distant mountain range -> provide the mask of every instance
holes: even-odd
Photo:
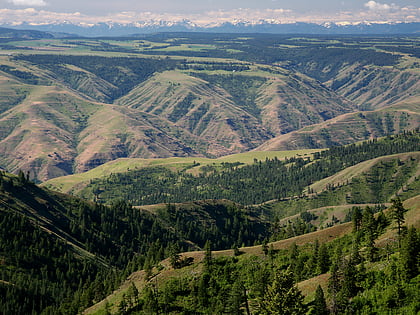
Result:
[[[251,22],[242,21],[234,23],[232,22],[226,22],[218,25],[204,26],[200,26],[188,20],[178,22],[159,20],[151,20],[149,21],[139,22],[124,24],[111,22],[92,24],[79,24],[70,22],[45,24],[34,24],[25,22],[18,24],[4,24],[0,26],[13,29],[26,30],[33,30],[58,33],[64,33],[82,36],[121,36],[137,34],[144,34],[158,32],[207,32],[230,33],[262,33],[285,34],[374,34],[378,35],[383,34],[420,34],[420,22],[404,23],[372,23],[368,22],[350,23],[340,23],[326,22],[322,24],[297,22],[295,23],[283,24],[279,22],[271,22],[267,21]]]

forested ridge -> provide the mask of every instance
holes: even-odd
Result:
[[[0,44],[4,53],[0,67],[0,166],[12,172],[30,171],[34,180],[41,181],[85,171],[118,158],[164,158],[174,156],[196,156],[217,157],[254,150],[278,150],[324,148],[412,130],[419,127],[417,103],[419,82],[417,68],[416,37],[358,36],[306,36],[262,34],[198,34],[168,33],[126,38],[67,38],[32,41],[10,40],[7,44]],[[251,197],[246,203],[257,202],[265,197]],[[30,149],[35,142],[39,150]],[[281,196],[282,191],[271,193]]]
[[[154,34],[129,38],[77,38],[55,39],[39,33],[24,31],[0,40],[0,135],[0,314],[107,314],[334,314],[420,314],[420,217],[420,135],[419,124],[418,37],[277,35],[178,33]],[[328,148],[315,153],[303,153],[293,157],[234,160],[234,155],[213,163],[204,158],[262,149],[261,144],[275,144],[284,137],[294,148]],[[83,175],[72,191],[80,196],[70,196],[38,186],[32,182],[80,172],[119,158],[114,164]],[[130,158],[169,157],[180,157],[161,161],[126,161]],[[104,174],[108,169],[120,170],[111,174]],[[348,144],[365,138],[370,141]]]
[[[106,205],[82,200],[40,188],[31,182],[28,175],[21,172],[16,176],[2,172],[0,178],[0,271],[1,309],[2,313],[27,314],[75,314],[100,301],[110,294],[132,273],[143,269],[141,284],[132,282],[120,297],[105,304],[104,312],[114,314],[151,314],[155,313],[176,314],[223,314],[275,314],[278,309],[288,309],[287,314],[305,314],[310,310],[316,314],[338,314],[391,311],[397,314],[418,312],[419,306],[415,298],[418,291],[418,264],[413,262],[418,256],[419,235],[416,229],[406,227],[404,218],[407,212],[399,198],[391,199],[392,205],[385,213],[384,206],[370,207],[353,207],[346,215],[346,219],[335,224],[352,221],[353,233],[326,243],[314,239],[302,246],[293,245],[286,249],[269,242],[315,231],[323,233],[314,223],[318,217],[310,212],[302,212],[299,217],[282,226],[263,215],[263,208],[245,206],[226,200],[209,200],[181,203],[168,202],[149,208],[134,208],[120,197]],[[276,160],[256,161],[247,167],[237,163],[226,163],[221,170],[207,168],[199,178],[221,174],[240,174],[253,180],[262,174],[269,179],[274,170],[281,170],[298,179],[298,171],[323,166],[323,176],[378,155],[417,150],[420,132],[415,131],[344,147],[332,148],[315,155],[313,160],[308,157],[290,158],[284,161]],[[411,169],[410,158],[402,164],[391,158],[388,166],[380,169],[394,176],[394,182],[404,182]],[[323,280],[314,297],[314,288],[306,299],[295,283],[320,276]],[[204,260],[188,256],[179,252],[204,249]],[[159,274],[172,271],[180,272],[157,285]],[[213,256],[212,251],[230,249],[229,257]],[[243,246],[260,244],[253,248],[255,256],[249,255]],[[302,192],[289,184],[292,195]],[[401,173],[395,173],[391,167],[403,166]],[[407,191],[404,199],[416,196]],[[395,193],[398,185],[386,189]],[[384,233],[393,233],[394,237],[383,237]],[[338,191],[330,188],[327,192],[332,194]],[[218,176],[219,181],[229,175]],[[160,262],[167,257],[167,263]]]
[[[243,204],[256,204],[275,199],[279,199],[301,195],[306,187],[317,181],[332,175],[343,169],[367,160],[381,156],[405,152],[417,151],[420,146],[420,135],[419,130],[380,139],[371,140],[358,144],[336,147],[315,154],[313,159],[306,157],[299,157],[282,160],[276,159],[268,159],[264,161],[257,161],[250,165],[226,164],[220,172],[210,166],[203,166],[198,177],[186,171],[175,172],[163,167],[156,167],[133,170],[123,173],[116,173],[104,178],[95,179],[81,192],[82,196],[102,202],[107,202],[120,197],[136,205],[149,204],[164,202],[181,202],[190,200],[211,199],[228,199]]]
[[[268,234],[269,224],[251,218],[241,206],[230,202],[205,202],[193,205],[191,210],[185,210],[181,207],[170,205],[165,206],[155,214],[133,208],[123,201],[116,202],[109,206],[85,202],[78,199],[55,194],[39,188],[28,180],[26,175],[20,173],[18,177],[2,173],[0,177],[0,265],[1,309],[4,314],[26,314],[30,313],[61,314],[75,314],[106,296],[129,274],[137,269],[149,268],[169,255],[174,247],[184,251],[202,248],[207,240],[211,240],[216,248],[221,249],[244,245],[251,245],[256,241],[262,241]]]
[[[179,266],[177,262],[188,259],[188,253],[181,259],[180,255],[172,254],[170,259],[171,267],[155,270],[152,275],[140,280],[135,278],[128,280],[122,298],[115,300],[114,296],[102,307],[113,314],[151,314],[155,313],[174,314],[284,314],[323,314],[416,314],[420,309],[420,305],[416,298],[419,291],[419,267],[418,263],[420,234],[415,227],[406,228],[404,221],[407,211],[397,197],[387,212],[380,211],[376,216],[372,207],[354,207],[349,213],[350,222],[352,232],[330,242],[319,242],[315,234],[311,241],[299,246],[292,242],[287,248],[277,248],[277,243],[263,244],[253,249],[253,254],[248,254],[246,250],[234,249],[232,254],[214,255],[211,249],[211,243],[207,244],[200,264],[202,269],[198,274],[194,266]],[[383,234],[396,229],[395,238],[389,239]],[[309,295],[305,298],[302,292],[303,288]],[[170,277],[166,278],[165,272],[170,273]],[[306,283],[310,283],[309,293]],[[92,308],[88,313],[95,313]]]

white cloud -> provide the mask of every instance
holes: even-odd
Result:
[[[363,5],[368,8],[370,10],[376,11],[378,10],[387,11],[393,9],[398,9],[399,7],[394,4],[388,5],[390,4],[384,4],[374,1],[369,1]]]
[[[192,14],[143,12],[120,12],[102,16],[98,15],[93,16],[77,12],[72,13],[54,12],[32,8],[13,9],[0,9],[0,24],[18,25],[22,23],[37,24],[41,24],[71,22],[82,25],[89,25],[100,22],[129,23],[133,23],[137,25],[148,25],[157,21],[164,21],[179,22],[187,20],[195,25],[202,26],[210,26],[225,22],[240,21],[244,22],[257,23],[262,21],[273,23],[311,22],[321,24],[327,22],[353,23],[366,22],[396,22],[400,21],[411,22],[420,22],[420,8],[412,6],[398,8],[395,4],[382,4],[374,1],[370,1],[365,4],[365,10],[361,10],[357,12],[351,11],[342,11],[330,14],[326,13],[301,14],[294,11],[283,9],[247,9],[221,10]],[[20,3],[32,1],[32,7],[34,2],[43,2],[46,0],[9,0]]]
[[[43,0],[9,0],[9,2],[17,6],[28,6],[32,7],[33,6],[45,6],[48,4]]]

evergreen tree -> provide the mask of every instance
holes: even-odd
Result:
[[[411,227],[403,239],[401,244],[400,257],[401,265],[403,273],[403,277],[408,280],[414,278],[419,274],[420,244],[419,237],[415,228]]]
[[[361,228],[362,218],[362,213],[360,207],[353,207],[352,210],[352,218],[353,232],[357,232]]]
[[[367,206],[364,210],[362,216],[362,230],[364,235],[367,254],[367,259],[370,261],[374,261],[375,255],[378,249],[374,246],[374,242],[376,238],[376,224],[372,209],[371,208]]]
[[[174,243],[170,248],[170,254],[169,258],[170,262],[170,265],[175,269],[180,267],[180,262],[181,256],[179,253],[179,247],[177,243]]]
[[[390,208],[391,217],[395,222],[397,224],[397,228],[399,240],[398,239],[399,245],[400,247],[401,245],[401,238],[403,225],[405,221],[404,217],[404,213],[408,210],[404,208],[404,207],[400,198],[398,197],[396,198],[391,200],[392,204]]]
[[[286,271],[275,272],[273,283],[268,287],[260,304],[260,313],[266,315],[288,315],[294,314],[292,315],[306,314],[307,308],[303,303],[303,296],[294,284],[293,276],[291,272],[288,270]]]
[[[241,306],[245,300],[244,293],[244,289],[243,285],[240,280],[237,279],[233,284],[231,289],[229,293],[228,302],[228,306],[227,308],[228,314],[237,315],[242,315]]]
[[[325,243],[321,245],[319,249],[317,263],[317,272],[318,274],[322,274],[326,273],[329,269],[330,264],[330,260],[327,246]]]
[[[144,304],[143,308],[146,312],[148,314],[158,314],[160,309],[157,295],[155,291],[156,291],[154,287],[146,286],[143,292],[143,296]]]
[[[337,262],[332,265],[331,273],[330,277],[328,281],[328,290],[330,295],[331,301],[331,309],[333,314],[337,314],[339,310],[339,298],[338,296],[341,288],[342,280],[342,279],[339,268]]]
[[[204,258],[203,260],[205,268],[207,268],[207,270],[210,268],[212,261],[211,241],[209,240],[207,240],[204,247]]]
[[[316,315],[325,315],[329,314],[329,313],[324,295],[323,289],[319,284],[315,292],[315,297],[313,303],[313,307],[311,313],[311,314]]]

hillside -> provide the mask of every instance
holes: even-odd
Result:
[[[279,200],[285,200],[278,208],[286,213],[290,207],[285,205],[296,203],[293,214],[300,210],[315,208],[351,203],[376,203],[387,202],[389,198],[404,186],[414,185],[419,159],[417,151],[419,146],[419,132],[415,131],[351,145],[336,147],[304,156],[304,151],[294,156],[274,152],[264,157],[264,152],[254,152],[238,156],[236,162],[233,155],[228,162],[221,158],[216,160],[194,159],[141,160],[137,161],[121,160],[83,174],[54,179],[45,183],[50,188],[73,193],[88,199],[104,203],[108,203],[121,198],[129,201],[134,205],[141,205],[207,199],[227,199],[246,205],[253,205]],[[391,180],[392,186],[380,185],[370,187],[368,176],[376,176],[373,182]],[[340,172],[363,176],[358,179],[361,183],[356,185],[356,178],[342,176]],[[358,173],[353,169],[359,169],[366,173],[377,172],[372,175],[361,175],[362,171]],[[241,161],[243,156],[255,157],[254,159],[248,158],[248,164]],[[309,198],[295,201],[295,197],[304,195]],[[382,164],[386,171],[384,175],[375,169],[380,169]],[[328,190],[338,190],[331,193],[333,197],[328,197]],[[321,187],[318,181],[324,182],[327,189]],[[388,157],[367,162],[372,159],[390,155]],[[391,155],[410,151],[408,154]],[[339,181],[328,177],[342,178]],[[399,181],[392,180],[398,176]],[[366,167],[361,162],[366,162]]]
[[[376,38],[340,37],[334,38],[255,35],[247,37],[236,35],[222,35],[166,34],[127,39],[60,39],[46,38],[19,40],[7,38],[1,43],[0,70],[0,167],[14,173],[30,171],[33,179],[43,181],[60,176],[83,172],[118,158],[216,157],[253,150],[272,150],[323,148],[411,130],[419,127],[419,86],[418,57],[412,47],[413,38]]]
[[[262,152],[245,153],[215,160],[200,158],[143,159],[139,160],[123,159],[104,165],[85,174],[87,178],[112,172],[95,192],[96,201],[105,202],[106,193],[118,193],[105,205],[86,201],[36,186],[23,171],[16,176],[4,172],[0,174],[0,284],[2,311],[22,314],[47,312],[77,314],[97,303],[89,312],[106,313],[164,312],[169,313],[189,312],[244,313],[247,305],[253,311],[260,309],[269,298],[266,294],[274,284],[275,274],[282,274],[292,286],[296,281],[307,296],[299,307],[311,308],[316,282],[321,279],[329,307],[334,306],[334,295],[328,291],[331,275],[338,271],[340,288],[349,281],[353,288],[348,292],[340,289],[339,312],[355,301],[380,313],[388,309],[408,313],[415,308],[415,280],[418,270],[408,267],[407,261],[419,252],[410,253],[409,248],[418,249],[416,231],[410,228],[405,236],[398,234],[392,208],[398,206],[398,199],[393,199],[398,193],[408,211],[404,213],[403,225],[419,227],[419,152],[411,152],[418,147],[419,133],[414,131],[360,143],[313,152]],[[254,206],[244,206],[237,202],[212,199],[191,201],[189,194],[186,201],[175,203],[166,200],[159,204],[131,207],[127,201],[127,181],[111,182],[128,175],[142,183],[141,188],[157,186],[161,188],[173,178],[173,174],[178,174],[176,189],[192,179],[214,178],[226,193],[233,187],[231,196],[268,201],[266,193],[272,191],[271,178],[281,179],[280,173],[287,179],[283,187],[286,197]],[[397,282],[405,295],[395,302],[393,289]],[[357,280],[349,280],[347,265],[357,273]],[[374,302],[361,292],[383,297]],[[398,268],[401,279],[393,278],[392,268]],[[242,185],[242,193],[236,188],[235,183]],[[137,177],[146,170],[147,177]]]
[[[261,151],[284,150],[295,150],[305,148],[321,148],[349,144],[366,139],[366,135],[374,138],[384,136],[395,132],[399,133],[406,129],[415,129],[420,127],[419,105],[418,98],[414,98],[376,111],[367,111],[341,115],[325,122],[300,129],[271,139],[253,150]]]
[[[299,156],[309,157],[312,153],[320,151],[316,150],[266,151],[256,151],[230,155],[214,159],[199,157],[185,157],[163,158],[144,159],[136,158],[120,158],[106,163],[91,170],[78,174],[55,178],[42,183],[42,185],[51,189],[65,193],[77,194],[81,190],[93,180],[105,178],[113,174],[125,173],[130,170],[136,170],[145,168],[162,167],[174,172],[184,171],[188,174],[192,174],[197,175],[201,173],[205,173],[206,169],[211,170],[222,170],[234,166],[248,165],[253,164],[256,160],[277,159],[282,160]]]
[[[2,293],[0,298],[1,312],[17,314],[40,313],[44,312],[76,314],[93,303],[99,301],[112,291],[126,275],[136,270],[152,265],[166,257],[174,245],[183,250],[201,249],[209,238],[217,249],[230,248],[238,244],[252,244],[256,241],[261,241],[268,235],[269,223],[261,220],[240,206],[229,201],[204,201],[173,206],[163,205],[158,209],[135,209],[122,201],[106,207],[40,188],[29,181],[26,175],[20,173],[18,177],[1,172],[0,180],[0,289]]]
[[[277,268],[292,270],[295,281],[298,279],[297,287],[305,294],[306,309],[313,309],[317,307],[313,302],[317,285],[321,285],[330,310],[335,307],[340,313],[355,303],[364,308],[382,312],[388,310],[398,314],[411,311],[417,307],[413,304],[416,295],[415,280],[412,287],[408,282],[399,282],[406,296],[399,298],[399,304],[393,305],[386,304],[393,299],[392,288],[387,284],[381,288],[364,283],[362,279],[377,277],[384,275],[390,276],[390,268],[396,268],[395,262],[404,266],[402,252],[406,249],[401,249],[401,254],[390,239],[399,237],[391,226],[376,232],[375,259],[369,258],[366,248],[351,250],[352,239],[365,236],[364,226],[358,233],[350,222],[340,225],[285,240],[270,243],[265,246],[242,247],[237,250],[214,251],[208,252],[191,252],[179,254],[180,259],[190,260],[190,265],[179,268],[173,266],[170,259],[163,260],[151,273],[143,270],[132,273],[121,286],[104,300],[86,310],[83,314],[101,314],[105,311],[113,314],[123,310],[129,314],[160,310],[170,314],[176,314],[181,311],[188,311],[191,307],[195,307],[195,312],[204,313],[208,306],[220,310],[234,310],[239,314],[244,314],[246,310],[260,311],[265,305],[260,301],[271,298],[260,291],[263,287],[269,290],[274,277],[272,271],[281,272]],[[403,204],[409,207],[405,215],[409,226],[419,228],[420,224],[418,213],[420,209],[416,197],[407,201]],[[353,291],[347,292],[339,288],[337,292],[345,293],[344,298],[353,298],[353,303],[336,299],[333,285],[335,272],[340,277],[341,285],[351,283]],[[208,295],[207,304],[199,298],[203,293],[200,285],[204,280],[207,284],[205,291]],[[365,295],[373,292],[386,294],[376,301]],[[392,253],[394,257],[394,266],[386,257]],[[235,294],[242,297],[233,304]],[[245,294],[237,289],[238,284],[241,290],[246,289]],[[345,268],[353,268],[351,275],[346,273],[351,271]],[[361,279],[350,278],[357,274]],[[338,257],[332,252],[339,251]],[[324,312],[330,313],[324,306]],[[403,299],[408,304],[402,305]],[[363,310],[358,309],[357,315]],[[402,272],[408,269],[398,269]]]

